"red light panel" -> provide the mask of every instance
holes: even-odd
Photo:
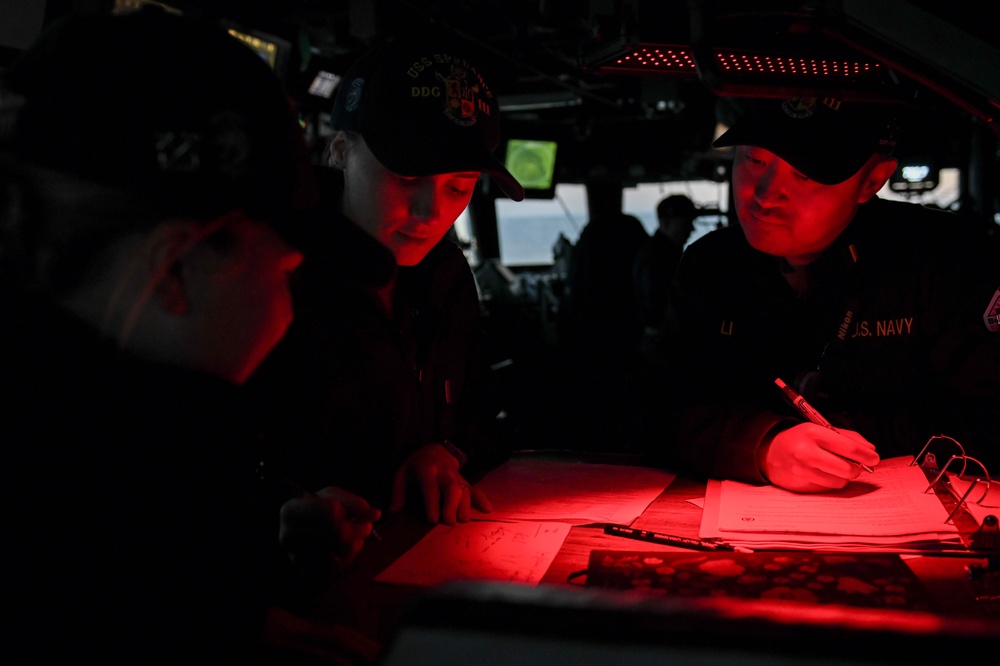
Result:
[[[883,73],[881,63],[855,59],[833,58],[815,58],[777,55],[748,52],[719,51],[714,54],[720,73],[732,75],[755,75],[771,77],[853,80],[878,77]]]
[[[690,48],[663,44],[639,44],[619,56],[609,60],[599,67],[599,71],[622,71],[630,73],[684,75],[697,76],[696,67],[693,54]]]

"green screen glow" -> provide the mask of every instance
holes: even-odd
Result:
[[[545,190],[552,187],[557,146],[556,141],[510,139],[507,144],[505,166],[525,189],[534,189]]]

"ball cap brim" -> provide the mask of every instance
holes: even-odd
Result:
[[[836,184],[851,178],[875,154],[890,155],[895,146],[896,105],[886,104],[844,102],[834,98],[798,97],[800,98],[751,100],[745,107],[735,124],[713,143],[714,147],[742,145],[756,146],[772,152],[809,178],[823,184]]]

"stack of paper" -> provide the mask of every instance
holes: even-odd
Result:
[[[872,474],[864,474],[840,490],[817,494],[796,493],[771,486],[757,486],[731,481],[710,481],[707,488],[700,538],[717,539],[756,550],[775,549],[807,549],[811,550],[916,552],[964,549],[957,527],[947,521],[948,513],[934,492],[924,492],[928,486],[927,478],[919,466],[910,466],[912,456],[882,460]]]

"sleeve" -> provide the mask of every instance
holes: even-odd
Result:
[[[437,307],[442,307],[441,332],[436,344],[435,380],[438,385],[437,429],[439,438],[464,467],[467,461],[471,474],[496,462],[501,454],[495,416],[499,410],[492,384],[491,372],[485,354],[485,340],[477,286],[470,267],[459,249],[454,246],[449,253],[436,279]]]
[[[795,419],[770,411],[747,396],[755,395],[750,377],[742,375],[739,364],[729,364],[716,345],[719,337],[712,329],[723,316],[718,311],[715,285],[721,284],[717,266],[726,262],[714,257],[715,249],[692,247],[683,257],[672,282],[667,315],[658,353],[660,367],[656,390],[666,425],[659,432],[653,455],[663,465],[683,473],[699,477],[732,479],[753,483],[766,483],[756,463],[757,449],[776,432],[795,424]]]

